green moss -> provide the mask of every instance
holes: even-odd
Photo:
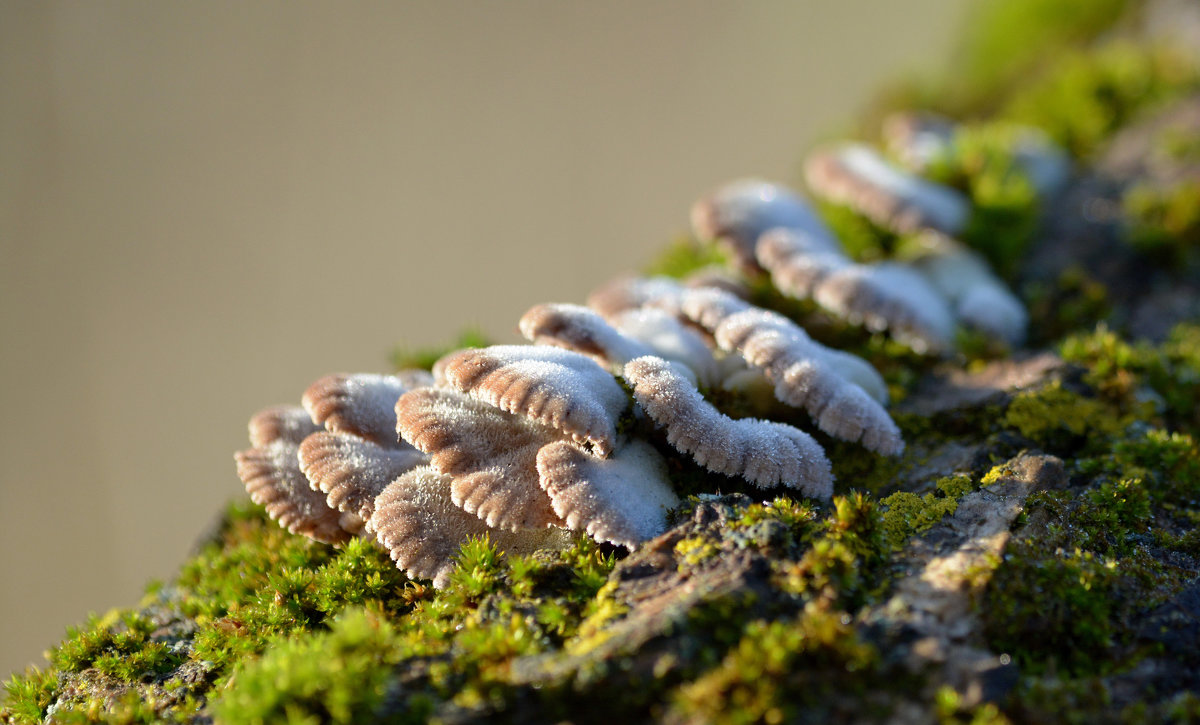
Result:
[[[390,678],[390,667],[400,659],[400,642],[394,629],[384,616],[356,607],[346,611],[334,620],[329,631],[301,639],[282,638],[274,642],[266,654],[239,670],[231,685],[214,704],[214,713],[220,721],[230,723],[257,723],[278,721],[347,723],[360,722],[372,716],[383,701]],[[406,713],[404,722],[422,722],[426,713],[418,709]]]
[[[949,153],[936,161],[927,174],[932,180],[962,189],[972,202],[972,216],[962,235],[964,241],[984,254],[994,269],[1004,276],[1012,276],[1032,239],[1036,229],[1039,207],[1036,192],[1017,160],[1023,130],[1011,124],[999,122],[965,124],[956,134]]]
[[[1039,344],[1053,344],[1068,334],[1090,329],[1111,315],[1112,307],[1108,289],[1080,267],[1072,266],[1064,270],[1052,283],[1040,282],[1031,283],[1025,290],[1031,320],[1038,320],[1029,332],[1033,342]]]
[[[1082,3],[1065,0],[987,0],[974,5],[955,67],[957,93],[966,97],[958,102],[962,105],[975,107],[991,105],[996,97],[1016,85],[1049,60],[1070,49],[1079,48],[1112,26],[1134,3],[1124,0],[1098,0]]]
[[[446,354],[460,349],[485,347],[493,343],[481,329],[472,327],[464,329],[454,341],[444,346],[421,348],[398,347],[393,350],[389,357],[393,370],[414,369],[430,370],[435,362]]]
[[[1022,541],[1011,544],[1003,565],[998,569],[985,593],[984,622],[990,645],[995,651],[1008,653],[1030,672],[1042,672],[1057,665],[1071,671],[1088,671],[1111,662],[1108,649],[1116,644],[1116,621],[1125,615],[1130,603],[1118,596],[1119,577],[1115,560],[1099,558],[1087,552],[1077,551],[1054,556],[1039,555],[1034,545]]]
[[[798,721],[803,711],[805,720],[819,721],[834,714],[839,697],[863,695],[871,677],[882,669],[878,650],[860,638],[847,617],[811,605],[798,617],[786,620],[749,622],[741,637],[716,668],[698,679],[679,688],[671,696],[668,720],[694,722],[729,723],[780,723]]]
[[[681,278],[707,267],[714,266],[724,269],[729,267],[730,257],[717,243],[700,242],[690,238],[682,238],[674,241],[656,256],[643,270],[646,275],[661,275],[676,278]]]
[[[674,551],[681,561],[680,566],[682,568],[695,566],[714,556],[718,551],[717,547],[702,537],[683,538],[675,544]]]
[[[1111,437],[1121,432],[1129,421],[1118,416],[1101,402],[1068,390],[1056,382],[1041,390],[1021,393],[1009,404],[1004,417],[1005,425],[1017,430],[1025,437],[1050,449],[1070,447],[1072,442],[1088,440],[1095,442],[1094,436]]]
[[[1090,333],[1071,336],[1062,342],[1060,351],[1064,359],[1088,366],[1087,382],[1122,410],[1142,413],[1139,417],[1146,418],[1141,388],[1148,385],[1160,396],[1165,406],[1168,425],[1195,432],[1200,424],[1200,324],[1182,323],[1173,329],[1164,343],[1154,346],[1144,343],[1131,344],[1104,326],[1098,326]]]
[[[1184,265],[1200,247],[1200,181],[1186,180],[1167,188],[1149,184],[1136,184],[1127,190],[1121,199],[1127,225],[1127,239],[1136,248],[1168,265]]]
[[[5,706],[0,711],[0,720],[12,719],[16,723],[33,723],[43,721],[47,708],[51,703],[58,690],[57,678],[53,670],[44,670],[34,667],[28,667],[23,674],[14,674],[5,684]]]
[[[883,517],[884,536],[890,547],[899,550],[915,535],[926,531],[939,522],[947,515],[952,515],[957,509],[957,501],[954,497],[946,496],[938,497],[931,493],[920,496],[907,492],[897,492],[881,500],[881,504],[886,507]]]
[[[1197,87],[1197,73],[1188,56],[1163,47],[1149,47],[1118,41],[1094,50],[1082,50],[1064,54],[1049,71],[1028,87],[1018,93],[1002,113],[1007,118],[1039,127],[1077,156],[1086,158],[1106,139],[1145,108],[1179,97]]]

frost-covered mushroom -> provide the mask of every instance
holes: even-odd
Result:
[[[761,487],[783,484],[795,488],[812,497],[828,499],[832,494],[832,475],[830,463],[819,445],[806,433],[785,424],[749,418],[734,420],[716,410],[672,363],[657,357],[643,357],[626,364],[623,377],[633,386],[635,399],[650,418],[666,431],[667,439],[671,445],[711,471],[741,477]]]
[[[844,352],[832,350],[814,341],[798,326],[782,315],[750,306],[719,290],[708,289],[689,292],[681,303],[684,313],[708,328],[722,349],[740,354],[750,366],[763,372],[774,386],[776,398],[787,404],[805,409],[826,433],[843,440],[860,441],[867,449],[894,456],[904,449],[899,430],[881,405],[888,395],[884,381],[866,361]]]
[[[660,276],[652,277],[640,277],[628,275],[613,279],[591,292],[586,300],[587,306],[608,319],[623,311],[640,308],[653,301],[659,307],[669,312],[673,312],[670,305],[671,301],[678,298],[684,287],[678,280]]]
[[[1028,320],[1028,315],[1023,304],[991,270],[982,256],[953,239],[937,233],[926,233],[920,237],[920,255],[911,263],[953,306],[958,317],[963,323],[989,336],[1001,339],[1011,346],[1018,346],[1024,341]]]
[[[519,415],[567,434],[578,443],[590,447],[603,457],[614,447],[617,419],[628,405],[628,398],[613,376],[587,356],[564,349],[522,345],[502,345],[461,351],[445,356],[442,370],[446,385],[498,409]]]
[[[565,438],[561,432],[523,416],[505,411],[452,389],[426,388],[405,393],[396,403],[399,433],[407,441],[430,456],[431,465],[440,473],[451,478],[451,497],[455,505],[485,521],[489,527],[515,530],[563,525],[553,510],[549,497],[541,487],[536,467],[537,452],[547,444]]]
[[[324,494],[312,488],[300,468],[298,458],[299,441],[317,427],[310,420],[304,425],[307,416],[301,408],[279,406],[262,411],[250,420],[250,434],[253,448],[235,453],[238,474],[254,502],[265,507],[269,516],[293,533],[302,534],[326,543],[339,544],[348,540],[356,526],[354,521],[344,521],[344,515],[328,505]]]
[[[965,227],[971,212],[969,201],[956,190],[924,180],[894,165],[869,146],[851,143],[818,152],[809,157],[804,168],[807,183],[814,193],[833,202],[848,205],[880,226],[903,234],[929,228],[955,235]]]
[[[961,143],[962,126],[949,118],[930,113],[901,112],[889,116],[883,123],[883,138],[889,152],[911,171],[922,173],[939,161],[950,157],[956,144]],[[1069,154],[1041,130],[1034,127],[1018,125],[1005,125],[997,129],[1010,135],[1011,150],[1013,163],[1026,177],[1038,195],[1044,198],[1053,196],[1064,187],[1071,174],[1071,163]]]
[[[654,352],[648,346],[621,333],[596,312],[584,306],[562,303],[538,304],[525,313],[519,322],[519,329],[526,339],[538,345],[552,345],[586,355],[602,365],[622,367],[628,360]]]
[[[894,113],[885,118],[882,127],[882,138],[887,151],[909,170],[915,173],[922,173],[951,154],[958,129],[958,123],[944,116],[932,113],[907,111]]]
[[[816,237],[831,237],[830,232],[805,201],[785,187],[758,179],[746,179],[727,184],[697,201],[691,209],[692,229],[701,240],[715,240],[721,242],[732,252],[739,267],[746,272],[757,272],[759,268],[755,255],[755,246],[760,236],[771,229],[784,228],[803,231]]]
[[[282,406],[265,409],[251,418],[249,429],[253,449],[236,454],[239,474],[254,500],[265,505],[270,516],[289,529],[329,543],[341,543],[350,534],[359,534],[371,512],[374,497],[398,475],[425,461],[424,455],[399,440],[395,430],[394,398],[414,386],[427,384],[431,378],[424,371],[409,371],[393,376],[363,374],[327,376],[316,381],[303,395],[304,407]],[[337,522],[344,532],[333,531],[329,522]]]
[[[521,318],[519,328],[525,338],[538,345],[552,345],[586,355],[607,368],[618,371],[631,359],[647,355],[657,355],[684,364],[695,377],[707,386],[717,382],[716,362],[705,340],[673,316],[656,309],[639,308],[618,312],[609,322],[589,307],[561,303],[536,305]]]
[[[666,476],[666,464],[650,444],[635,440],[625,444],[608,459],[598,459],[583,452],[573,445],[564,441],[548,444],[537,454],[537,465],[542,487],[550,496],[554,510],[571,530],[584,531],[595,539],[633,548],[666,530],[666,513],[680,504]]]
[[[356,374],[337,374],[324,377],[311,384],[302,396],[302,403],[316,424],[323,425],[328,431],[349,433],[383,446],[394,447],[399,444],[395,428],[395,401],[411,388],[432,385],[432,376],[422,371],[407,371],[402,375]]]
[[[354,514],[365,520],[372,515],[375,498],[394,480],[411,469],[426,462],[427,456],[408,445],[401,447],[385,447],[349,433],[321,431],[305,437],[298,450],[300,468],[312,486],[326,495],[328,505],[342,512]]]
[[[887,330],[898,340],[920,352],[948,350],[952,347],[956,321],[947,302],[921,275],[901,265],[890,263],[867,265],[854,263],[842,254],[825,248],[814,248],[808,239],[783,229],[776,229],[764,235],[757,245],[758,260],[770,273],[773,284],[784,294],[800,299],[813,299],[824,308],[854,324],[862,324],[872,330]]]
[[[619,312],[610,319],[614,327],[626,336],[642,343],[650,348],[649,353],[686,366],[700,384],[710,387],[718,384],[722,378],[720,368],[707,341],[696,329],[685,324],[675,315],[654,307],[647,307]]]
[[[463,544],[473,537],[487,535],[500,551],[510,554],[523,554],[545,548],[562,549],[570,542],[567,532],[560,529],[525,530],[510,532],[491,528],[479,518],[463,510],[451,500],[451,478],[428,466],[421,466],[406,473],[386,488],[377,499],[368,526],[399,567],[411,577],[432,579],[435,588],[445,588],[455,567],[455,558]]]

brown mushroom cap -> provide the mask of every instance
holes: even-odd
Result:
[[[755,255],[755,246],[760,235],[774,228],[800,229],[817,236],[832,237],[832,234],[805,201],[786,187],[756,179],[745,179],[725,185],[699,200],[692,206],[691,219],[694,232],[701,240],[719,240],[732,252],[739,267],[751,273],[759,270]]]
[[[776,397],[787,404],[804,408],[824,432],[842,440],[859,441],[867,448],[886,455],[898,455],[905,447],[899,429],[881,405],[863,388],[835,372],[830,360],[849,360],[844,352],[837,357],[826,354],[832,352],[812,341],[797,327],[784,317],[753,308],[725,318],[713,333],[723,348],[738,350],[749,364],[763,371],[775,386]],[[882,380],[876,375],[876,381],[882,388]]]
[[[667,277],[649,277],[621,276],[606,283],[589,294],[586,305],[606,318],[610,318],[621,311],[643,307],[652,302],[660,308],[672,313],[671,301],[676,298],[684,288],[678,281]]]
[[[632,441],[619,448],[610,459],[598,459],[583,452],[569,442],[561,441],[544,446],[537,455],[537,465],[542,486],[550,496],[554,510],[572,531],[585,531],[595,539],[632,548],[666,531],[666,513],[679,504],[667,477],[665,463],[653,447],[643,441]]]
[[[650,348],[618,331],[596,312],[584,306],[560,303],[535,305],[523,315],[519,323],[519,329],[525,338],[539,345],[551,345],[586,355],[603,366],[623,366],[628,360],[653,352]]]
[[[804,169],[807,183],[814,193],[831,201],[849,206],[881,226],[902,234],[912,233],[929,227],[955,236],[965,227],[971,212],[970,202],[958,191],[917,177],[890,163],[872,148],[862,144],[845,144],[812,154],[806,162]]]
[[[863,324],[873,330],[888,329],[896,339],[920,352],[952,350],[955,325],[953,315],[946,301],[919,275],[906,267],[889,263],[866,265],[852,263],[839,253],[814,248],[805,240],[785,230],[776,230],[763,235],[758,246],[758,256],[764,267],[769,270],[774,284],[782,293],[801,299],[811,298],[823,307],[854,324]]]
[[[452,478],[451,495],[454,503],[487,522],[488,526],[513,530],[561,525],[561,520],[553,511],[549,497],[541,488],[536,468],[536,452],[547,443],[562,439],[562,433],[521,416],[509,413],[450,389],[424,388],[404,394],[396,403],[398,430],[405,440],[430,456],[432,466],[439,472]]]
[[[570,541],[569,534],[559,529],[525,530],[513,533],[491,529],[480,519],[456,506],[452,500],[450,477],[439,473],[431,467],[423,466],[411,470],[392,483],[379,495],[368,526],[399,567],[412,578],[431,578],[435,588],[445,588],[456,565],[455,559],[462,545],[472,537],[488,536],[503,552],[521,554],[544,548],[564,548]]]
[[[253,501],[265,507],[269,516],[292,533],[299,534],[330,544],[342,544],[350,538],[350,533],[342,525],[342,514],[327,505],[325,494],[312,489],[299,466],[297,444],[284,439],[278,439],[266,445],[235,453],[238,473]]]
[[[807,495],[827,499],[833,494],[831,466],[822,449],[811,437],[799,430],[785,424],[748,418],[734,420],[717,411],[671,363],[656,357],[643,357],[632,361],[625,366],[625,377],[634,387],[634,396],[649,417],[666,430],[668,442],[678,450],[691,456],[696,462],[714,472],[742,477],[762,487],[781,484],[797,488]]]
[[[395,447],[400,444],[395,433],[395,401],[415,383],[432,384],[432,377],[421,371],[417,374],[409,372],[405,377],[373,374],[337,374],[324,377],[313,383],[303,394],[303,405],[316,423],[324,425],[328,431],[350,433],[382,446]]]
[[[501,410],[522,416],[560,431],[582,445],[589,446],[603,457],[611,451],[615,441],[617,419],[628,405],[628,398],[613,376],[588,357],[564,349],[527,346],[498,346],[460,351],[447,356],[443,370],[447,385]]]
[[[425,455],[407,445],[403,448],[388,448],[348,433],[322,431],[308,436],[301,444],[298,451],[300,467],[312,486],[327,495],[327,505],[344,513],[352,513],[365,520],[372,515],[375,499],[388,484],[413,467],[424,464],[427,460]]]
[[[321,429],[312,420],[307,411],[297,406],[274,406],[256,413],[249,421],[249,435],[252,446],[261,447],[277,440],[285,440],[298,445],[304,438]]]

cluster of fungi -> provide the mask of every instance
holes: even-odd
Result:
[[[697,238],[722,244],[734,260],[734,270],[704,270],[687,279],[622,277],[591,293],[586,304],[542,304],[527,311],[518,327],[531,344],[458,350],[440,359],[429,372],[335,375],[317,380],[302,396],[302,406],[269,407],[250,420],[251,449],[236,454],[239,475],[253,499],[288,530],[336,545],[360,535],[377,541],[409,576],[445,586],[462,543],[485,532],[502,552],[515,553],[569,546],[575,531],[631,549],[665,531],[668,512],[679,504],[661,448],[648,440],[647,430],[707,470],[766,487],[786,486],[815,499],[831,498],[834,478],[824,450],[811,435],[790,424],[753,418],[732,419],[714,407],[704,392],[769,389],[780,403],[804,410],[823,433],[890,457],[904,450],[900,431],[887,412],[888,389],[878,372],[863,358],[819,344],[789,317],[750,304],[742,277],[767,275],[781,295],[814,302],[831,315],[888,334],[921,354],[951,353],[960,324],[1014,347],[1022,342],[1028,318],[1023,306],[976,253],[954,239],[972,212],[968,200],[955,190],[926,181],[916,173],[952,143],[957,129],[940,119],[910,116],[889,121],[887,137],[899,164],[866,145],[850,144],[819,151],[805,165],[811,192],[854,209],[880,226],[921,238],[923,253],[912,260],[857,263],[800,195],[761,180],[734,182],[695,203],[691,222]],[[1031,132],[1025,157],[1035,187],[1048,194],[1069,173],[1065,155]]]

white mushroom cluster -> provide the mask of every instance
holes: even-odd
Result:
[[[845,143],[818,151],[805,164],[805,179],[813,193],[832,203],[848,206],[882,228],[917,238],[911,259],[864,264],[853,261],[827,226],[798,194],[777,184],[745,179],[722,187],[695,203],[692,212],[693,230],[700,239],[721,242],[732,255],[737,269],[749,275],[768,274],[774,287],[786,296],[813,301],[836,316],[875,331],[886,330],[896,339],[919,352],[946,353],[954,349],[955,329],[962,324],[1013,347],[1024,341],[1029,316],[1020,301],[992,272],[981,256],[954,238],[965,229],[972,212],[969,200],[960,191],[923,179],[917,174],[951,153],[958,129],[949,120],[910,114],[890,119],[884,128],[892,155],[910,166],[906,169],[865,144]],[[1015,129],[1014,161],[1043,197],[1057,192],[1071,170],[1066,155],[1035,130]]]
[[[804,411],[815,430],[882,455],[899,455],[905,447],[900,431],[886,410],[889,389],[867,361],[816,342],[793,319],[750,303],[750,288],[733,275],[709,269],[687,279],[622,277],[595,290],[584,304],[537,304],[520,319],[519,330],[530,343],[458,350],[438,360],[431,370],[385,375],[335,375],[320,379],[303,394],[301,407],[268,408],[250,420],[251,449],[236,454],[239,474],[253,498],[287,529],[335,545],[359,535],[376,540],[409,575],[445,587],[462,543],[485,532],[506,553],[568,546],[574,531],[632,549],[664,532],[669,511],[680,504],[665,459],[677,454],[714,473],[742,479],[758,487],[785,486],[820,500],[833,496],[832,464],[814,435],[779,420],[729,417],[713,404],[712,392],[751,393],[775,399],[761,409],[781,413],[780,404]],[[976,255],[947,236],[969,213],[952,192],[908,177],[866,148],[823,161],[825,175],[837,173],[840,198],[880,221],[930,231],[928,253],[912,263],[859,264],[848,258],[837,240],[799,195],[776,185],[751,180],[726,186],[696,204],[691,215],[698,234],[727,244],[742,275],[768,274],[779,291],[814,301],[848,320],[888,331],[920,350],[943,350],[951,345],[956,324],[972,324],[1015,344],[1024,333],[1024,311]]]
[[[772,388],[780,401],[806,410],[820,430],[885,454],[899,453],[904,443],[883,407],[887,390],[878,374],[862,359],[818,345],[788,319],[753,306],[731,291],[737,286],[692,286],[669,279],[623,278],[596,292],[599,309],[569,304],[536,305],[521,319],[520,328],[533,344],[458,350],[438,360],[432,374],[411,370],[397,375],[333,375],[316,381],[302,396],[303,407],[275,407],[250,420],[251,449],[236,454],[238,471],[253,499],[289,530],[335,545],[359,535],[375,539],[410,576],[431,579],[438,588],[447,584],[458,550],[468,538],[486,533],[504,552],[517,553],[568,546],[572,530],[631,549],[665,531],[668,512],[679,504],[655,438],[713,472],[741,478],[759,487],[787,486],[821,500],[832,496],[832,466],[811,434],[778,421],[728,418],[701,393],[749,376]]]

